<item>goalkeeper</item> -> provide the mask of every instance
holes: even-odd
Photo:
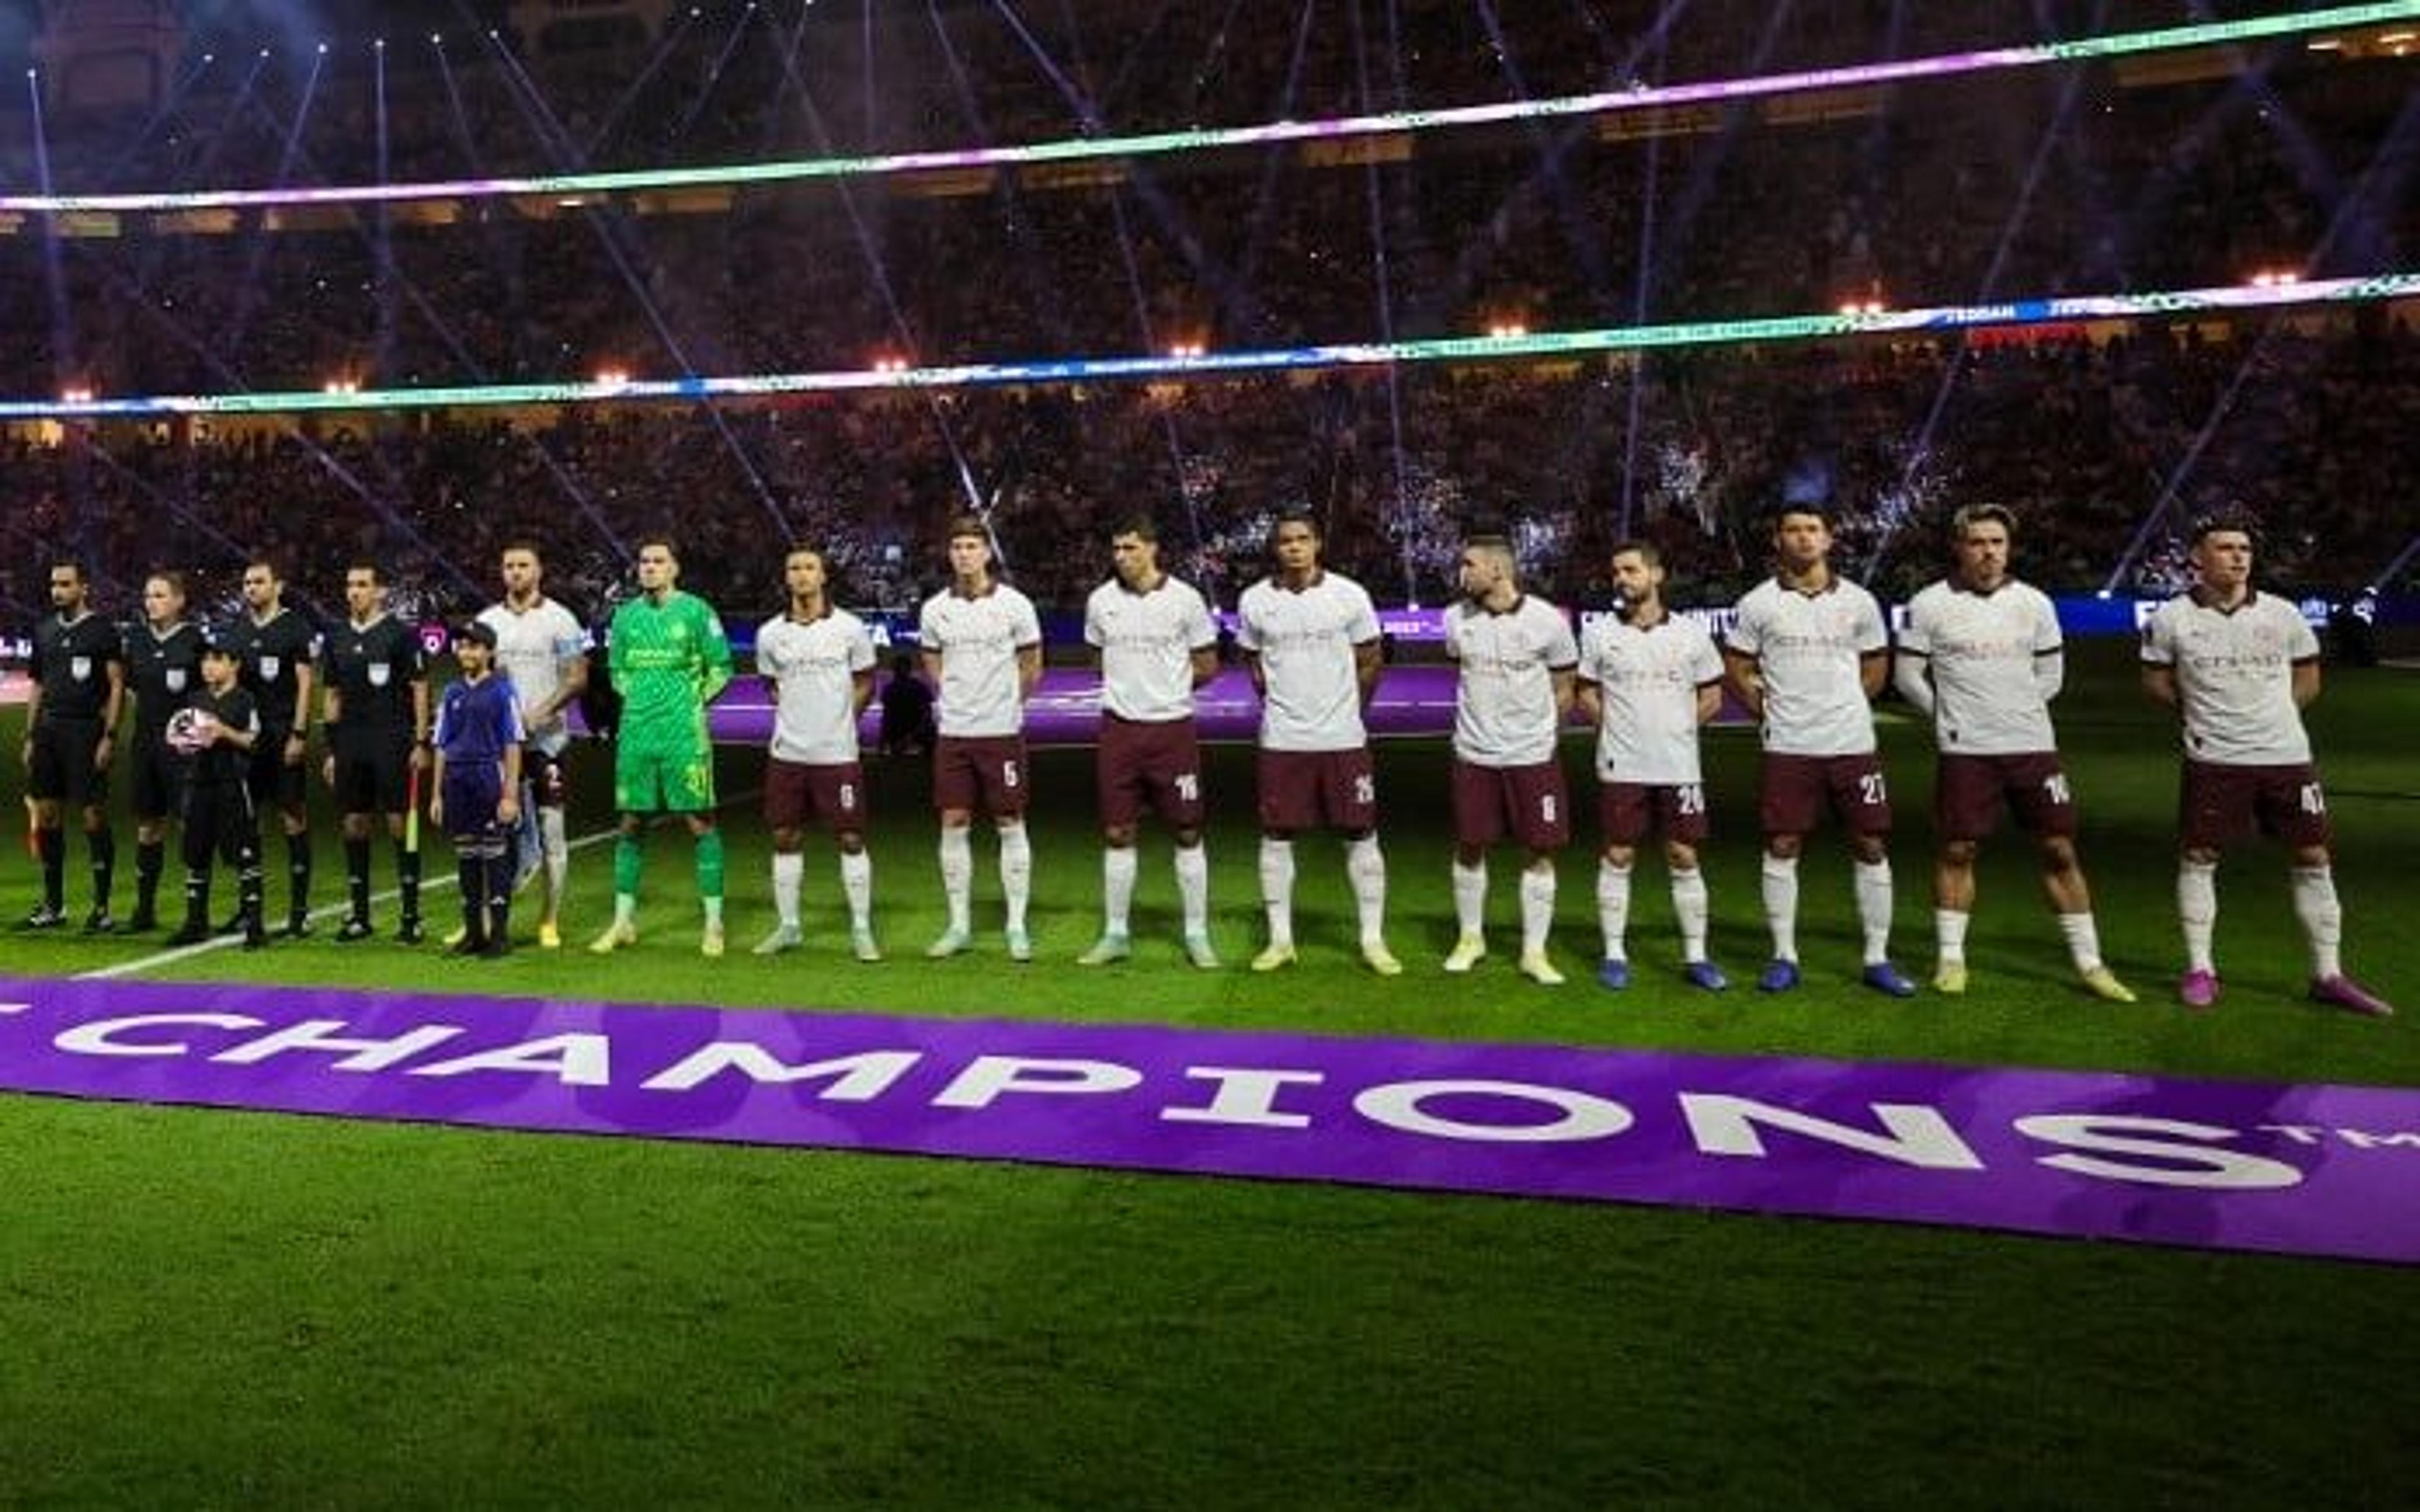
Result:
[[[209,938],[209,902],[214,856],[223,859],[239,873],[240,918],[244,949],[258,949],[269,942],[262,918],[263,890],[258,823],[247,780],[252,754],[263,729],[252,694],[239,686],[236,654],[228,643],[214,640],[202,650],[199,667],[203,685],[188,706],[171,716],[164,733],[169,746],[190,758],[183,792],[182,856],[186,867],[184,924],[167,942],[174,946],[193,946]]]
[[[657,814],[679,814],[694,838],[696,876],[704,912],[701,952],[712,958],[723,954],[724,850],[716,824],[713,757],[706,710],[732,678],[732,655],[720,618],[704,600],[676,589],[679,565],[672,542],[659,536],[641,541],[636,561],[640,595],[619,608],[610,625],[608,653],[611,680],[624,701],[616,736],[615,792],[621,829],[614,858],[614,918],[589,949],[601,955],[634,943],[644,823]]]

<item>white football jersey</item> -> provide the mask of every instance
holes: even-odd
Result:
[[[1185,581],[1169,575],[1149,593],[1135,593],[1115,578],[1094,590],[1086,603],[1085,640],[1101,653],[1103,709],[1121,718],[1141,722],[1169,722],[1191,717],[1195,711],[1192,660],[1195,652],[1216,646],[1218,631],[1202,594]]]
[[[1698,708],[1699,690],[1722,681],[1723,664],[1710,634],[1698,621],[1668,613],[1651,625],[1639,626],[1609,614],[1591,624],[1583,638],[1578,676],[1599,687],[1603,706],[1597,749],[1597,774],[1601,781],[1681,786],[1702,782]]]
[[[1366,741],[1355,647],[1378,640],[1381,632],[1371,598],[1358,583],[1336,572],[1324,570],[1316,580],[1301,590],[1289,589],[1267,578],[1247,589],[1239,603],[1238,645],[1258,656],[1264,687],[1260,746],[1282,751],[1323,751],[1359,748]]]
[[[541,723],[535,712],[556,696],[563,684],[562,665],[583,657],[593,646],[592,635],[566,607],[548,596],[528,609],[517,610],[502,601],[482,610],[476,618],[497,634],[496,664],[512,684],[531,744],[549,755],[559,755],[568,745],[569,734],[563,712],[558,710]]]
[[[1768,578],[1741,599],[1728,640],[1730,648],[1755,659],[1764,687],[1763,746],[1770,752],[1821,757],[1865,754],[1877,748],[1871,709],[1862,684],[1862,657],[1888,648],[1887,631],[1876,600],[1863,587],[1834,575],[1823,591],[1808,594]]]
[[[1466,600],[1449,606],[1444,616],[1446,655],[1457,663],[1455,720],[1452,741],[1455,755],[1469,764],[1492,767],[1537,765],[1554,761],[1560,722],[1554,698],[1554,673],[1575,669],[1579,652],[1563,611],[1541,597],[1525,594],[1509,609],[1498,613]]]
[[[1016,735],[1022,731],[1024,697],[1018,674],[1018,652],[1043,641],[1035,606],[1020,591],[1005,583],[995,583],[983,594],[968,598],[948,588],[925,601],[919,617],[921,650],[939,656],[942,667],[938,702],[938,730],[945,737],[995,737]]]
[[[2179,691],[2185,753],[2193,760],[2226,765],[2299,765],[2312,760],[2311,747],[2292,693],[2292,668],[2320,656],[2317,636],[2293,604],[2270,594],[2257,594],[2231,612],[2206,606],[2190,592],[2160,606],[2145,627],[2140,656],[2144,663],[2173,668]]]
[[[1900,640],[1901,653],[1927,658],[1935,702],[1934,724],[1937,747],[1944,752],[1997,755],[2046,752],[2055,749],[2055,738],[2040,675],[2042,665],[2063,656],[2063,640],[2055,607],[2047,596],[2025,583],[2010,579],[1987,595],[1946,580],[1930,585],[1914,595]]]
[[[831,607],[818,619],[805,623],[784,614],[766,623],[757,635],[755,666],[776,693],[776,722],[769,748],[771,755],[787,762],[814,765],[838,765],[857,761],[860,755],[856,702],[857,676],[876,666],[876,652],[864,623],[845,609]]]

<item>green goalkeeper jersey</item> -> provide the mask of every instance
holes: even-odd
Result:
[[[617,736],[622,748],[678,752],[704,749],[708,742],[705,710],[733,676],[733,657],[722,625],[714,610],[702,598],[675,590],[659,605],[644,594],[623,605],[613,617],[609,639],[609,663],[613,684],[623,701]]]

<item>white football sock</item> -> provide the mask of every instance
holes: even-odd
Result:
[[[1860,861],[1854,864],[1854,889],[1862,930],[1865,964],[1871,965],[1887,960],[1893,908],[1893,875],[1888,858],[1870,863]]]
[[[2328,979],[2341,974],[2342,911],[2330,866],[2293,869],[2289,872],[2293,907],[2308,937],[2314,979]]]
[[[2177,908],[2185,948],[2187,971],[2206,972],[2214,971],[2213,946],[2217,912],[2216,864],[2184,860],[2180,863],[2177,884]]]
[[[1030,839],[1025,825],[1020,823],[999,826],[999,867],[1006,905],[1006,929],[1013,933],[1022,933],[1026,928],[1033,863]]]
[[[1767,854],[1761,861],[1761,896],[1771,935],[1775,959],[1787,962],[1796,962],[1795,925],[1798,899],[1798,857],[1782,858]]]
[[[1604,944],[1604,958],[1609,960],[1626,960],[1626,925],[1631,895],[1632,868],[1601,859],[1598,871],[1596,890],[1599,917]]]
[[[2058,915],[2058,921],[2061,932],[2068,943],[2074,964],[2079,972],[2087,974],[2099,969],[2104,964],[2101,952],[2094,916],[2087,912]]]
[[[852,930],[861,932],[870,928],[872,869],[870,852],[842,853],[839,867],[842,886],[850,916]]]
[[[1293,943],[1291,905],[1295,875],[1295,864],[1292,841],[1264,838],[1260,843],[1259,872],[1271,947],[1290,947]]]
[[[1709,889],[1700,868],[1686,871],[1675,870],[1670,876],[1670,893],[1683,945],[1684,962],[1693,964],[1706,960],[1710,915]]]
[[[1963,964],[1965,939],[1971,917],[1970,913],[1962,910],[1935,909],[1935,918],[1938,957],[1946,964]]]
[[[1181,900],[1184,933],[1188,937],[1207,936],[1207,928],[1209,870],[1205,843],[1188,847],[1178,847],[1174,853],[1173,863]]]
[[[1347,856],[1347,869],[1357,904],[1361,940],[1365,943],[1380,942],[1383,938],[1387,878],[1384,859],[1377,838],[1372,834],[1350,843]]]
[[[945,896],[949,931],[959,933],[970,932],[972,865],[970,833],[967,827],[944,827],[939,837],[939,867]]]
[[[1479,936],[1483,931],[1485,903],[1489,882],[1488,870],[1483,858],[1477,866],[1466,866],[1458,860],[1451,864],[1451,894],[1460,935],[1464,937]]]
[[[799,853],[776,853],[771,859],[772,886],[777,915],[783,928],[793,931],[799,929],[800,894],[803,872],[803,856]]]
[[[1131,903],[1137,883],[1138,856],[1135,848],[1130,847],[1106,847],[1103,859],[1104,912],[1105,933],[1123,936],[1129,932]]]
[[[1524,956],[1534,956],[1544,953],[1552,923],[1558,889],[1558,873],[1550,865],[1525,868],[1520,877],[1520,900],[1522,929],[1522,949]]]

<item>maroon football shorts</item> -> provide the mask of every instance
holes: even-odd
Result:
[[[942,735],[935,746],[933,802],[938,810],[964,810],[999,818],[1021,818],[1029,804],[1030,779],[1022,736],[970,737]]]
[[[2078,832],[2077,813],[2060,761],[2055,751],[1990,755],[1945,752],[1940,756],[1935,795],[1937,837],[1945,841],[1977,841],[1985,839],[1996,829],[2004,805],[2015,814],[2021,827],[2035,837],[2072,837]]]
[[[1652,784],[1608,782],[1600,785],[1599,815],[1606,844],[1631,848],[1642,843],[1658,831],[1668,841],[1695,846],[1704,842],[1711,831],[1703,784]]]
[[[777,757],[768,759],[765,778],[764,810],[767,826],[777,831],[800,830],[817,819],[835,833],[861,832],[867,820],[866,786],[860,763],[815,764],[790,762]]]
[[[1891,829],[1891,811],[1880,753],[1823,757],[1767,752],[1762,766],[1760,814],[1765,835],[1804,835],[1817,827],[1827,810],[1837,815],[1846,831],[1858,836],[1885,836]]]
[[[1349,749],[1312,752],[1263,750],[1259,753],[1257,774],[1259,822],[1265,832],[1292,832],[1327,827],[1356,833],[1374,829],[1378,819],[1373,758],[1367,746]]]
[[[2213,850],[2255,832],[2294,846],[2326,846],[2332,843],[2332,830],[2322,787],[2313,764],[2243,766],[2186,761],[2180,790],[2180,833],[2186,849]]]
[[[1571,832],[1569,797],[1563,774],[1558,762],[1496,768],[1455,760],[1452,764],[1451,796],[1457,843],[1466,848],[1485,848],[1510,837],[1525,849],[1535,852],[1557,850],[1568,845]]]
[[[1105,828],[1125,828],[1136,825],[1146,812],[1154,812],[1174,829],[1196,829],[1202,824],[1204,812],[1197,726],[1192,719],[1139,723],[1105,714],[1101,729],[1096,775],[1099,806]]]

